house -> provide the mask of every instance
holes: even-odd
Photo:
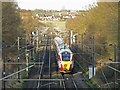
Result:
[[[53,20],[60,20],[60,16],[59,15],[55,15]]]
[[[45,14],[36,14],[36,17],[40,18],[40,20],[44,20]]]
[[[63,15],[63,19],[67,19],[71,17],[70,16],[69,14],[63,14],[62,17]]]
[[[76,18],[74,17],[78,16],[77,12],[71,12],[68,14],[72,17],[70,18]]]
[[[74,18],[79,15],[77,14],[70,14],[71,18]]]
[[[45,15],[43,14],[39,14],[39,18],[42,20],[44,20]]]
[[[44,18],[48,20],[52,20],[54,17],[54,15],[45,15],[45,17]]]
[[[36,14],[36,17],[39,17],[41,21],[42,20],[50,20],[48,21],[55,20],[65,20],[71,18],[76,18],[74,17],[78,16],[77,12],[66,12],[68,13],[62,12],[64,13],[59,13],[59,15],[45,14]]]

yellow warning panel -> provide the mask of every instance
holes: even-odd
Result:
[[[62,61],[63,69],[63,70],[68,71],[70,67],[70,61]]]

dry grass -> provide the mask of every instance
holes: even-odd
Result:
[[[52,26],[57,27],[61,27],[59,28],[65,29],[65,21],[41,21],[42,23]]]

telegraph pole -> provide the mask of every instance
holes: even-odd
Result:
[[[34,37],[35,39],[35,33],[33,32],[31,33],[32,39],[32,43],[31,43],[33,47],[32,54],[32,56],[34,56],[34,52],[35,48],[34,50],[35,43],[34,41],[35,41]]]
[[[19,46],[20,42],[19,44],[20,37],[18,37],[18,53],[19,55],[19,48],[20,50]],[[20,70],[19,63],[19,61],[20,57],[18,56],[18,72]],[[18,73],[18,79],[20,79],[20,73]]]
[[[36,51],[38,51],[38,43],[39,45],[38,38],[38,29],[36,29],[36,31],[37,43]]]
[[[94,61],[94,47],[95,49],[94,45],[95,47],[94,43],[95,39],[93,35],[93,55],[92,59],[93,67],[93,77],[94,75],[94,66],[95,68]]]
[[[69,49],[70,47],[70,29],[69,31]]]
[[[81,35],[81,39],[82,43],[81,42],[82,48],[82,54],[83,52],[83,32]]]
[[[77,45],[78,41],[77,43],[77,37],[78,33],[76,31],[75,38],[75,45],[76,51],[77,53],[78,43]]]
[[[73,40],[72,35],[73,33],[71,29],[71,51],[72,49],[72,38]]]
[[[5,77],[5,73],[6,75],[5,70],[5,48],[4,48],[3,49],[3,53],[2,51],[3,55],[3,74],[2,72],[3,76],[4,77]],[[4,90],[5,90],[5,81],[3,81],[3,86]],[[4,47],[4,44],[3,46]]]
[[[30,45],[32,46],[32,40],[33,40],[32,36],[32,32],[31,31],[31,36],[30,43],[31,41]],[[32,50],[30,51],[31,57],[33,56],[32,52],[34,51]]]
[[[33,48],[35,47],[35,36],[33,36],[33,42],[32,45],[33,43]],[[34,53],[35,49],[33,49],[33,54],[34,56]]]
[[[18,52],[19,50],[19,41],[20,37],[18,37]]]
[[[27,69],[26,67],[27,76],[28,78],[28,65],[29,59],[29,55],[27,51],[27,48],[26,51],[26,63]]]
[[[83,59],[84,54],[83,56],[83,32],[81,35],[81,41],[82,51],[82,55],[81,55]]]
[[[77,34],[75,37],[75,43],[77,46]]]
[[[117,48],[116,50],[116,44],[114,44],[114,62],[116,62],[117,59],[116,58],[117,53],[116,55]],[[114,88],[116,88],[116,71],[114,71],[115,79]],[[115,68],[116,68],[116,64],[115,63]]]

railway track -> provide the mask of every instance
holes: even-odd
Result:
[[[37,74],[36,72],[37,78],[36,79],[40,80],[42,75],[43,66],[44,64],[44,60],[46,52],[46,45],[44,46],[40,46],[43,48],[38,51],[38,55],[37,59],[38,57],[37,62],[43,62],[42,65],[38,64],[40,65],[36,68],[37,70]],[[39,88],[41,83],[41,81],[35,81],[33,84],[33,88]],[[34,68],[34,70],[35,70],[35,69]]]
[[[65,90],[68,88],[75,88],[73,89],[78,90],[77,84],[75,80],[74,79],[73,75],[71,73],[69,74],[63,74],[62,72],[61,76],[63,77],[61,78],[66,80],[62,82],[62,86],[63,84],[62,88]]]
[[[32,70],[34,74],[33,75],[36,79],[38,80],[34,81],[34,85],[32,82],[31,85],[30,83],[31,87],[39,89],[45,88],[49,89],[48,88],[50,89],[55,88],[61,88],[65,90],[69,88],[72,88],[76,90],[79,88],[87,87],[85,86],[80,86],[81,84],[79,83],[83,83],[81,78],[80,80],[79,78],[79,82],[78,80],[79,76],[76,77],[74,74],[74,73],[65,74],[61,74],[58,70],[57,57],[59,56],[56,56],[56,46],[55,48],[53,39],[51,40],[47,38],[45,41],[46,41],[46,44],[42,46],[40,46],[44,48],[41,48],[38,56],[38,62],[43,62],[43,64],[38,66],[39,67],[35,68]],[[75,68],[75,73],[79,72],[79,68],[75,66],[76,70]],[[37,73],[33,71],[35,70],[37,69]],[[32,77],[32,75],[30,76]],[[29,82],[31,82],[30,80]]]
[[[63,86],[64,90],[66,90],[66,88],[65,81],[62,82],[62,88]],[[62,72],[61,75],[62,79],[66,79],[64,77],[64,74]]]
[[[72,74],[71,73],[71,78],[73,83],[76,90],[78,90],[78,87],[76,83]]]
[[[45,71],[44,70],[45,66],[45,62],[47,55],[47,51],[48,47],[47,49],[48,40],[47,38],[46,45],[43,47],[45,48],[43,56],[42,61],[44,64],[41,65],[39,75],[39,80],[45,78],[43,76]],[[43,85],[45,81],[38,81],[37,86],[37,88],[42,88],[42,83]],[[48,58],[49,58],[49,57],[48,56]]]

